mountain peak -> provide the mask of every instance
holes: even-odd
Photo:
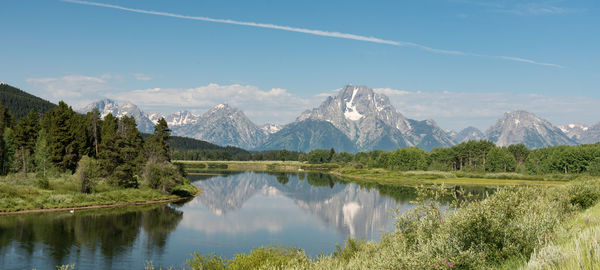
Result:
[[[94,102],[78,110],[78,112],[85,113],[92,111],[95,108],[97,108],[102,118],[109,114],[109,113],[116,117],[131,116],[136,120],[136,123],[140,131],[149,133],[153,131],[154,124],[146,113],[142,112],[136,105],[130,102],[124,102],[120,104],[116,100],[105,98],[104,99]]]
[[[498,120],[495,125],[486,131],[486,138],[500,146],[505,146],[522,143],[531,148],[538,148],[555,145],[572,145],[576,144],[573,140],[566,135],[558,128],[554,126],[548,121],[539,117],[532,113],[521,110],[516,110],[505,113],[504,118]]]
[[[407,119],[392,106],[388,97],[382,94],[376,93],[370,88],[363,85],[359,86],[350,84],[340,89],[337,95],[333,97],[329,97],[318,107],[303,113],[297,118],[296,123],[309,119],[328,122],[341,131],[355,144],[358,150],[387,149],[385,150],[421,145],[425,138],[423,134],[436,133],[426,139],[430,145],[441,146],[448,146],[452,144],[451,138],[432,121],[412,121]]]

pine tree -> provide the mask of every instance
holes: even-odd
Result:
[[[117,119],[110,113],[106,115],[100,127],[100,136],[102,139],[98,146],[99,150],[98,158],[101,167],[106,176],[110,176],[118,165],[122,163],[120,154],[119,153],[119,137],[117,133]]]
[[[38,176],[42,178],[46,178],[49,171],[52,165],[51,159],[51,155],[48,135],[45,129],[41,129],[37,137],[34,154],[34,158],[37,172]]]
[[[61,100],[57,106],[48,112],[44,120],[44,127],[48,132],[50,139],[51,159],[56,168],[62,172],[75,170],[80,157],[80,139],[77,138],[78,132],[78,127],[81,123],[80,117],[68,105]]]
[[[100,130],[99,132],[101,121],[99,112],[97,108],[94,108],[92,111],[87,113],[85,118],[86,128],[87,131],[91,140],[89,143],[93,150],[92,152],[94,157],[98,157],[99,152]]]
[[[155,162],[163,162],[165,161],[170,162],[171,158],[168,142],[171,132],[165,119],[161,118],[155,126],[154,128],[154,132],[147,141],[145,145],[146,158],[150,161]]]
[[[17,147],[19,157],[21,164],[20,166],[24,173],[27,173],[31,162],[30,157],[32,154],[34,149],[39,128],[39,115],[32,110],[23,118],[19,121],[15,127],[15,143]]]
[[[137,187],[138,183],[135,175],[139,175],[143,161],[143,143],[141,135],[136,126],[135,118],[131,117],[125,116],[119,120],[117,133],[118,135],[119,155],[121,159],[121,163],[116,168],[113,176],[117,181],[117,185],[124,187]]]
[[[3,164],[2,171],[4,175],[12,171],[14,166],[14,162],[16,153],[16,147],[14,142],[15,140],[14,135],[14,131],[10,128],[6,128],[3,135],[4,153],[2,163]]]
[[[3,135],[6,128],[10,126],[11,119],[10,114],[6,108],[0,102],[0,135]],[[4,175],[3,167],[4,167],[5,149],[4,140],[0,139],[0,170]]]

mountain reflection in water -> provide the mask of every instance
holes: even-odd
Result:
[[[348,237],[378,240],[383,232],[394,230],[393,210],[398,208],[401,213],[413,206],[409,203],[416,196],[414,187],[348,183],[326,174],[314,173],[284,173],[227,172],[210,175],[188,175],[189,179],[203,190],[201,195],[188,201],[168,204],[125,207],[79,211],[74,214],[61,212],[0,216],[0,269],[55,269],[56,265],[76,263],[76,269],[141,269],[147,260],[152,260],[155,266],[171,266],[180,267],[195,250],[201,254],[215,254],[228,258],[237,253],[248,252],[254,248],[266,245],[294,246],[304,249],[308,255],[315,256],[321,253],[329,254]],[[485,192],[487,188],[479,188],[476,192]]]

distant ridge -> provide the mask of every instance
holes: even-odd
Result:
[[[57,105],[36,96],[30,94],[20,89],[7,84],[3,82],[0,85],[0,103],[8,109],[14,118],[18,120],[23,117],[32,110],[40,113],[44,113],[57,106]]]

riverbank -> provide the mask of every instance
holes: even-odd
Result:
[[[183,196],[164,194],[158,190],[145,187],[141,188],[121,188],[102,183],[98,183],[94,188],[93,192],[88,194],[78,192],[78,185],[71,176],[65,175],[50,179],[46,188],[39,187],[36,178],[32,175],[16,175],[0,178],[0,215],[71,210],[116,207],[128,205],[135,205],[165,203],[183,200],[192,196],[197,196],[202,191],[190,184],[183,185],[178,189],[189,191]]]
[[[248,170],[274,172],[319,172],[331,174],[349,181],[358,182],[369,182],[381,184],[434,184],[467,185],[560,185],[584,176],[573,174],[530,175],[514,173],[479,173],[432,171],[392,171],[378,168],[358,169],[334,163],[316,164],[294,161],[175,161],[184,165],[185,170],[191,173],[200,173],[217,170],[238,171]]]

